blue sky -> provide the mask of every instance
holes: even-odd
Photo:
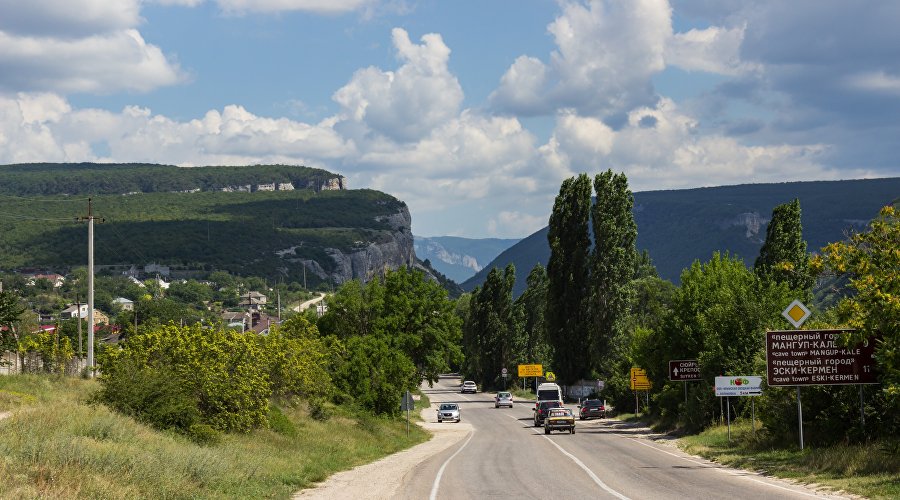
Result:
[[[409,203],[415,234],[478,237],[524,237],[545,225],[561,180],[584,171],[592,175],[609,168],[626,173],[633,191],[763,182],[900,176],[900,2],[816,0],[562,0],[558,1],[272,0],[0,0],[0,163],[101,161],[166,163],[185,166],[284,163],[320,167],[347,176],[351,187],[383,190]]]

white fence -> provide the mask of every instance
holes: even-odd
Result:
[[[0,354],[0,375],[11,375],[23,373],[38,373],[43,372],[43,360],[35,353],[28,353],[23,356],[16,352],[12,351],[5,351]],[[83,358],[74,357],[66,363],[65,374],[71,376],[76,376],[80,374],[87,365],[87,359]]]

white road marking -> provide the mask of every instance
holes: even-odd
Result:
[[[608,486],[589,468],[579,459],[565,450],[551,439],[545,435],[542,435],[542,437],[552,444],[561,452],[568,457],[588,474],[589,477],[600,487],[612,495],[622,500],[630,500],[630,499]],[[508,415],[507,416],[518,421],[518,418]],[[541,435],[538,431],[532,429],[536,434]]]
[[[749,471],[741,471],[728,469],[695,460],[670,452],[644,442],[638,439],[630,437],[616,436],[630,440],[657,451],[706,468],[719,471],[734,476],[741,477],[750,481],[802,495],[818,498],[822,498],[822,495],[813,494],[753,478],[744,474],[753,472]],[[603,430],[603,432],[613,434],[609,431]]]
[[[429,500],[436,500],[439,488],[439,484],[445,469],[450,462],[457,455],[468,445],[474,435],[474,429],[469,437],[463,445],[452,455],[443,463],[439,470],[437,474],[430,493]]]

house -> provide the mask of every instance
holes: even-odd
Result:
[[[294,185],[290,182],[286,182],[288,183],[278,183],[277,186],[277,190],[280,191],[293,191],[294,189]]]
[[[247,307],[257,311],[262,309],[266,305],[267,301],[267,297],[259,292],[251,291],[246,294],[242,295],[238,306]]]
[[[268,183],[266,184],[259,184],[256,186],[256,190],[259,191],[275,191],[276,189],[276,184],[274,183]]]
[[[249,315],[247,312],[243,311],[233,312],[235,311],[226,311],[221,313],[220,317],[225,325],[229,327],[240,327],[243,331],[246,327],[248,323]]]
[[[72,304],[60,313],[60,319],[73,319],[77,318],[88,319],[88,304],[81,303],[79,304]],[[109,317],[101,311],[94,309],[93,313],[95,325],[104,324],[109,324]]]
[[[134,311],[134,302],[124,297],[119,297],[112,300],[112,305],[120,307],[122,311]]]
[[[65,281],[65,277],[61,275],[57,274],[35,274],[27,277],[26,285],[31,286],[35,286],[37,280],[41,279],[45,279],[51,283],[54,288],[58,288],[62,287]]]

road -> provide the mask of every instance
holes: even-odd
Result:
[[[421,462],[402,477],[396,498],[422,499],[539,498],[613,498],[626,499],[720,498],[737,499],[782,498],[788,499],[834,498],[803,487],[750,472],[727,468],[684,453],[673,446],[651,439],[647,431],[615,420],[577,421],[575,434],[555,433],[545,437],[542,429],[532,426],[532,403],[516,403],[513,408],[494,409],[492,394],[458,394],[459,379],[443,378],[433,387],[424,390],[433,403],[460,402],[462,421],[471,425],[471,431],[456,444]],[[461,424],[443,423],[448,427]]]

